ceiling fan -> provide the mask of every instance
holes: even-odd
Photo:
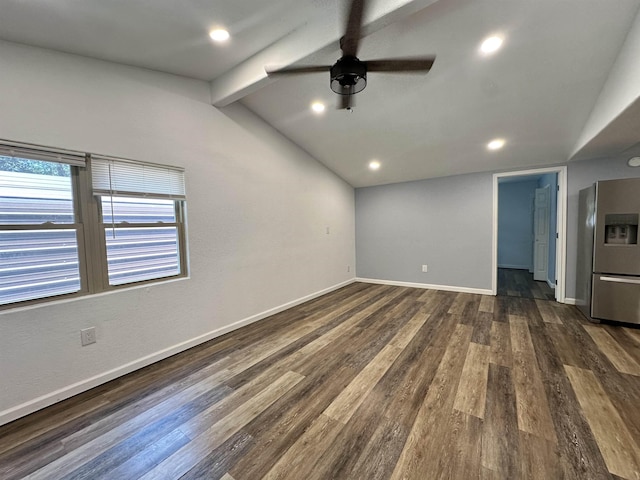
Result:
[[[338,109],[352,110],[354,95],[362,91],[367,86],[367,72],[426,72],[430,70],[435,60],[435,56],[416,58],[402,58],[362,61],[357,58],[357,54],[361,35],[363,13],[366,0],[352,0],[349,11],[345,34],[340,40],[340,46],[343,55],[333,66],[294,66],[281,68],[273,70],[265,69],[269,77],[275,76],[324,72],[329,71],[331,90],[340,95],[340,102]]]

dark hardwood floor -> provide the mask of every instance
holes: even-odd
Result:
[[[575,308],[536,298],[497,297],[357,283],[221,337],[0,428],[0,479],[65,479],[323,479],[545,479],[640,479],[640,330],[587,323]]]
[[[554,291],[545,281],[535,281],[532,274],[526,270],[514,269],[510,269],[498,268],[498,287],[497,294],[501,296],[509,296],[540,299],[551,300],[555,300]]]

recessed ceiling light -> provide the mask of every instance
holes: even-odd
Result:
[[[325,111],[325,106],[323,103],[319,102],[314,102],[313,104],[312,102],[311,108],[314,112],[319,113],[321,113]]]
[[[487,144],[487,148],[490,150],[497,150],[501,149],[504,145],[506,140],[502,139],[494,139]]]
[[[490,36],[483,41],[479,49],[481,53],[485,54],[489,54],[493,53],[498,50],[501,46],[503,42],[503,38],[499,36]]]
[[[380,168],[381,164],[379,161],[375,160],[374,160],[369,163],[369,168],[372,170],[377,170]]]
[[[230,35],[228,31],[224,29],[213,29],[209,34],[210,38],[215,41],[218,42],[223,42],[229,39]]]
[[[640,157],[633,157],[628,160],[628,165],[631,167],[640,167]]]

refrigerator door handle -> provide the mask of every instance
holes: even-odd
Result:
[[[640,285],[640,279],[634,279],[622,277],[600,276],[600,280],[603,281],[619,283],[631,284],[635,284]]]

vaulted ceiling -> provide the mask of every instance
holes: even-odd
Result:
[[[108,0],[1,0],[0,39],[136,66],[211,82],[212,104],[220,108],[238,100],[355,187],[482,171],[509,170],[562,163],[577,158],[620,154],[640,141],[638,102],[629,102],[623,113],[585,138],[585,130],[603,92],[637,20],[640,0],[370,0],[366,9],[360,59],[437,55],[434,67],[428,74],[369,73],[367,89],[357,95],[355,111],[336,110],[336,96],[330,91],[328,72],[268,80],[263,67],[297,64],[330,64],[340,57],[339,44],[347,1],[339,0]],[[503,47],[492,55],[482,55],[478,49],[484,37],[497,34],[503,38]],[[214,44],[207,35],[217,25],[228,29],[232,38],[224,44]],[[485,145],[495,137],[506,140],[502,150],[489,151]],[[311,111],[310,104],[321,100],[327,107],[321,115]],[[381,169],[372,172],[367,164],[377,158]]]

